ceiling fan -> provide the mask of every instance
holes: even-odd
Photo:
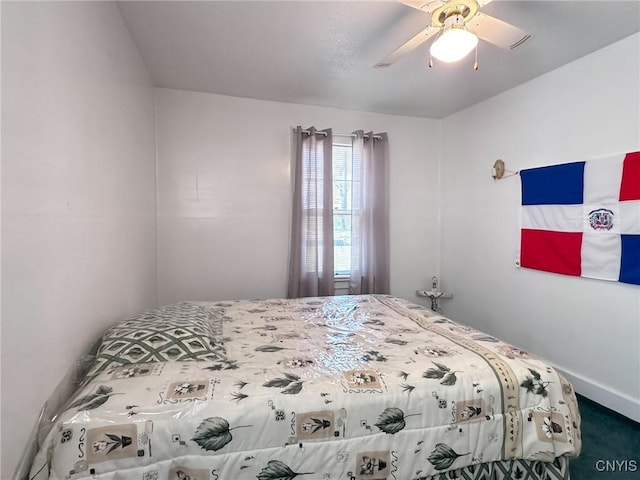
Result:
[[[375,65],[373,67],[380,68],[389,67],[400,58],[424,42],[437,35],[437,39],[433,42],[430,51],[432,56],[446,62],[452,62],[463,58],[475,48],[479,38],[505,49],[515,49],[531,37],[522,29],[478,11],[493,0],[408,0],[399,2],[427,13],[431,18],[429,25]],[[430,59],[429,66],[433,65]]]

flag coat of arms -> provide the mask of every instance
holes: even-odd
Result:
[[[520,266],[528,268],[569,275],[608,280],[640,285],[640,151],[597,160],[568,163],[524,170],[520,172],[522,188]]]

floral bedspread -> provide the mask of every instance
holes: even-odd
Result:
[[[556,457],[578,455],[580,448],[579,417],[573,389],[556,371],[537,358],[503,342],[406,301],[388,296],[350,296],[287,300],[283,299],[197,303],[212,312],[219,356],[215,361],[174,361],[125,365],[104,370],[89,381],[60,415],[36,457],[31,471],[33,479],[230,480],[290,480],[296,478],[315,480],[414,480],[470,465],[510,459],[525,459],[552,462]]]

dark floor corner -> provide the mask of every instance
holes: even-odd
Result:
[[[603,480],[612,479],[629,480],[640,479],[640,424],[633,421],[582,396],[578,396],[579,407],[582,419],[582,452],[580,456],[570,462],[570,472],[572,480]]]

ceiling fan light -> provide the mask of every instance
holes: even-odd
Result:
[[[430,50],[431,55],[437,59],[444,62],[455,62],[460,60],[470,53],[477,45],[478,41],[478,37],[461,26],[452,26],[444,31],[442,35],[431,45]]]

